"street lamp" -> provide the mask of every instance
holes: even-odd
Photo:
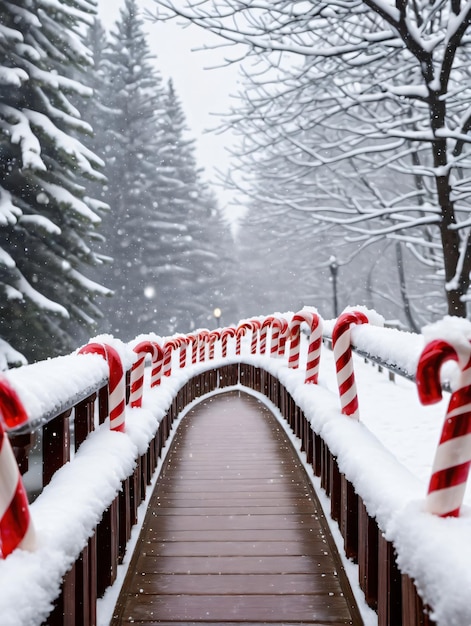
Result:
[[[331,273],[331,277],[333,288],[333,309],[334,317],[337,318],[338,314],[338,308],[337,285],[337,277],[339,266],[337,260],[335,256],[331,256],[329,260],[329,268]]]
[[[213,315],[216,321],[216,329],[220,324],[220,319],[222,314],[222,310],[218,307],[215,307],[213,311]]]

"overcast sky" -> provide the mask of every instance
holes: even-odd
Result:
[[[195,50],[205,44],[214,45],[216,38],[195,27],[184,28],[176,22],[154,23],[146,21],[146,27],[149,34],[149,43],[153,51],[157,56],[157,65],[165,80],[172,77],[177,93],[181,99],[192,137],[196,139],[197,157],[200,165],[205,168],[208,180],[213,177],[214,167],[226,170],[229,166],[229,160],[225,150],[225,144],[232,142],[231,136],[205,132],[218,126],[220,118],[218,114],[229,111],[232,99],[229,95],[237,92],[237,68],[233,66],[216,69],[208,69],[223,64],[223,50],[199,51]],[[118,0],[98,0],[99,15],[107,29],[114,25],[123,2]],[[156,5],[150,0],[137,0],[141,7],[155,12]]]

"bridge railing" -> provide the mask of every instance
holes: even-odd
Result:
[[[384,515],[369,494],[363,494],[354,474],[369,467],[362,460],[341,470],[345,464],[343,448],[337,445],[334,431],[339,428],[365,437],[366,447],[372,442],[358,420],[341,418],[338,408],[324,425],[317,415],[325,412],[323,404],[331,395],[316,383],[320,344],[319,321],[309,309],[294,316],[272,316],[243,322],[236,328],[205,331],[166,339],[146,335],[145,342],[162,346],[152,352],[152,367],[147,369],[143,400],[126,409],[124,433],[110,430],[110,364],[98,354],[77,354],[10,372],[5,376],[18,393],[29,416],[29,423],[9,432],[20,469],[25,473],[33,437],[42,436],[42,490],[31,508],[38,535],[36,547],[29,554],[17,549],[0,563],[0,579],[10,581],[11,596],[0,595],[1,615],[12,614],[12,626],[35,623],[91,625],[96,623],[97,601],[114,582],[141,505],[172,428],[172,424],[193,401],[206,394],[239,385],[264,396],[279,410],[301,442],[302,453],[331,501],[331,517],[338,522],[347,556],[358,564],[359,581],[368,605],[378,612],[379,626],[397,624],[407,626],[432,624],[427,606],[423,605],[415,584],[427,598],[425,581],[411,572],[402,572],[397,563],[398,538],[385,537]],[[423,339],[407,334],[408,351],[396,333],[381,333],[380,350],[372,350],[378,343],[373,326],[367,330],[357,327],[353,339],[361,352],[382,366],[413,376]],[[136,365],[141,338],[130,347],[105,337],[103,343],[113,343],[122,361],[127,403],[135,395],[138,380]],[[324,322],[324,342],[343,343],[335,322]],[[24,586],[37,591],[29,607],[24,607]],[[297,348],[301,328],[306,329],[310,339]],[[393,494],[392,499],[400,509],[404,502]],[[454,611],[447,606],[439,608],[445,616]],[[47,559],[51,562],[48,571],[40,571]],[[399,464],[391,463],[391,468],[400,475]],[[389,464],[388,454],[376,457]],[[305,358],[306,368],[300,367],[300,360]],[[349,321],[346,333],[356,322]]]

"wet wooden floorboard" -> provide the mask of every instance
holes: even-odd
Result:
[[[127,624],[186,626],[217,623],[223,626],[272,624],[292,626],[306,624],[337,626],[362,623],[347,580],[318,502],[303,468],[283,430],[265,406],[249,395],[230,391],[201,402],[182,421],[151,499],[142,530],[114,614],[112,626]]]

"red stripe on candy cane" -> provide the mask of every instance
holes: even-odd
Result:
[[[346,415],[357,420],[359,419],[359,407],[353,367],[353,363],[351,347],[351,325],[369,323],[368,317],[362,311],[349,311],[341,314],[337,320],[332,333],[334,360],[335,360],[341,407],[341,412]]]
[[[27,414],[15,391],[5,379],[0,379],[0,522],[0,557],[5,558],[17,548],[33,550],[36,542],[34,528],[31,520],[28,501],[19,470],[13,451],[4,427],[10,428],[21,425],[27,421]]]
[[[97,343],[90,343],[80,349],[78,354],[99,354],[107,361],[109,369],[108,396],[108,402],[110,422],[110,428],[114,431],[124,432],[125,428],[125,381],[124,372],[120,356],[116,350],[107,344]]]
[[[441,339],[434,339],[426,345],[420,357],[416,376],[419,399],[425,405],[436,403],[443,397],[440,376],[441,366],[448,360],[455,360],[460,368],[460,374],[456,389],[452,393],[448,407],[439,443],[435,455],[425,506],[428,512],[441,516],[459,516],[471,464],[471,343],[463,337],[463,341],[455,344]]]

